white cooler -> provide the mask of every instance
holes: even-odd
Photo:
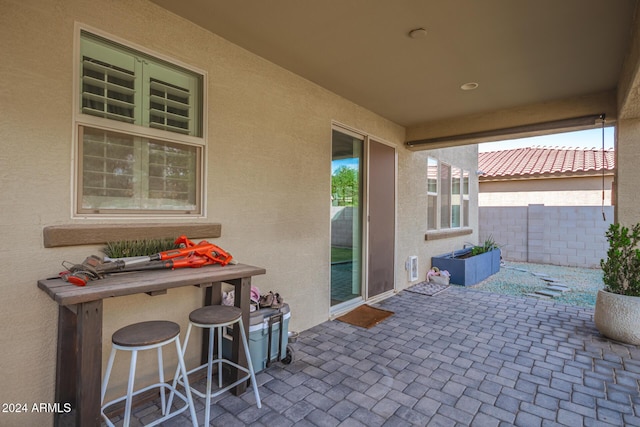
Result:
[[[284,363],[290,363],[291,359],[287,357],[288,353],[288,326],[291,315],[288,304],[284,303],[281,309],[263,308],[255,311],[250,314],[250,323],[248,340],[249,342],[249,349],[254,370],[256,373],[261,371],[267,367],[273,362],[283,360]],[[223,357],[231,359],[232,327],[228,327],[227,333],[223,334]]]

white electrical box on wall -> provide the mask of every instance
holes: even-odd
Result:
[[[410,256],[406,264],[406,268],[408,271],[409,281],[414,281],[418,280],[418,257],[416,256]]]

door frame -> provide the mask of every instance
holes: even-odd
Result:
[[[398,145],[339,122],[332,121],[329,129],[356,135],[364,140],[363,155],[363,171],[362,184],[364,188],[361,201],[363,208],[362,218],[363,228],[361,245],[362,249],[361,292],[361,297],[350,300],[333,306],[329,303],[330,311],[330,318],[334,318],[365,303],[375,303],[385,299],[395,294],[397,287],[396,278],[397,256],[397,243],[398,235],[397,231],[398,213]],[[370,155],[370,145],[371,141],[391,147],[394,151],[394,228],[394,254],[393,265],[394,269],[393,282],[393,288],[369,299],[369,255],[370,229],[369,224],[370,210],[369,201]],[[331,287],[331,278],[328,285]]]

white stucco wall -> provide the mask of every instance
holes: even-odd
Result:
[[[35,285],[38,279],[58,275],[63,260],[78,262],[101,249],[98,245],[44,249],[42,231],[45,226],[79,223],[115,223],[152,222],[157,220],[87,220],[70,218],[73,160],[72,101],[73,95],[74,25],[77,21],[206,71],[208,96],[207,187],[207,217],[200,220],[222,223],[222,236],[214,242],[233,254],[237,261],[265,267],[268,273],[253,280],[262,291],[279,291],[292,308],[290,330],[304,330],[329,318],[330,204],[331,122],[340,122],[398,146],[398,223],[396,285],[399,290],[409,285],[403,263],[409,255],[420,255],[420,278],[426,274],[428,258],[476,236],[445,240],[427,245],[423,237],[426,230],[426,152],[414,153],[404,150],[405,129],[382,118],[145,1],[51,0],[4,0],[0,23],[1,54],[0,69],[0,142],[0,233],[0,267],[2,271],[0,310],[0,374],[2,378],[0,402],[53,402],[58,306]],[[201,289],[187,287],[154,297],[141,295],[104,301],[103,370],[110,346],[110,336],[117,328],[138,321],[160,318],[179,322],[185,331],[188,312],[201,303]],[[478,151],[472,146],[457,149],[457,153],[440,152],[441,159],[474,171]],[[48,425],[52,414],[0,415],[0,425]],[[127,361],[116,362],[114,374],[123,381],[113,380],[110,394],[122,391]],[[477,193],[477,180],[472,180],[472,195]],[[472,227],[477,228],[477,216],[471,215]],[[478,205],[473,195],[472,208]],[[187,356],[197,358],[194,350]]]

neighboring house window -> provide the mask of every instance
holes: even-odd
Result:
[[[427,229],[431,230],[469,227],[469,172],[457,167],[441,162],[434,158],[429,157],[427,168]]]
[[[203,131],[203,75],[90,33],[81,30],[78,92],[79,108],[75,116],[78,139],[77,191],[77,214],[126,214],[130,213],[203,215],[203,151],[205,145]]]

